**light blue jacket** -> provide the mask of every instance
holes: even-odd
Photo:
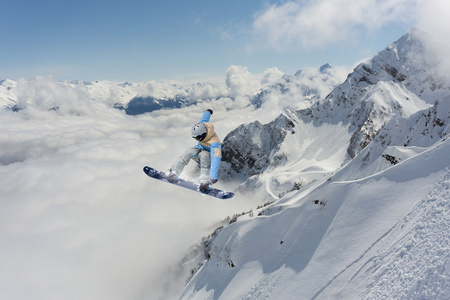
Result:
[[[214,180],[218,180],[218,172],[222,156],[221,153],[221,146],[220,141],[214,130],[214,126],[209,122],[211,115],[210,111],[205,111],[202,116],[200,122],[205,124],[207,130],[207,134],[204,140],[198,142],[198,144],[194,147],[196,148],[208,151],[210,152],[211,161],[210,174],[210,178]]]

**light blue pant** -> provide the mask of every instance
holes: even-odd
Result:
[[[193,147],[185,150],[185,151],[175,162],[170,168],[174,172],[179,176],[182,172],[184,168],[189,162],[191,159],[197,162],[200,166],[200,177],[199,179],[200,183],[206,183],[210,181],[210,177],[209,172],[211,163],[210,152]]]

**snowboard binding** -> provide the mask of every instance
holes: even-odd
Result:
[[[209,185],[208,183],[201,183],[199,187],[200,192],[205,193],[208,191]]]

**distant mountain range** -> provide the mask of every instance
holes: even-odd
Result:
[[[339,83],[340,77],[331,65],[327,64],[317,69],[311,68],[299,71],[294,75],[285,75],[278,79],[269,80],[265,78],[259,79],[259,90],[255,92],[242,89],[235,91],[235,82],[231,83],[226,80],[209,83],[181,83],[166,81],[152,81],[137,83],[119,83],[107,81],[96,81],[92,82],[76,80],[72,81],[52,82],[52,85],[57,84],[61,88],[66,88],[83,95],[92,102],[103,103],[110,107],[123,110],[130,115],[137,115],[162,109],[178,108],[196,104],[203,101],[217,101],[224,98],[229,98],[233,99],[238,96],[248,98],[248,104],[260,108],[263,103],[269,101],[274,97],[278,98],[287,97],[286,102],[290,102],[291,97],[295,94],[298,99],[297,106],[305,107],[329,93],[333,87]],[[50,78],[39,78],[28,81],[23,80],[15,81],[7,79],[0,81],[0,107],[16,110],[24,109],[28,104],[21,96],[28,87],[38,81],[53,80]],[[42,107],[42,109],[55,109],[58,105],[54,107]],[[245,85],[245,81],[237,84]]]

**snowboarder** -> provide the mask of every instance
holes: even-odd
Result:
[[[213,111],[208,108],[203,114],[200,122],[194,124],[191,130],[191,134],[194,139],[198,141],[197,145],[186,150],[170,168],[167,175],[167,180],[172,183],[176,181],[178,177],[191,159],[197,162],[200,166],[200,186],[199,188],[201,192],[206,192],[210,184],[215,184],[218,180],[218,172],[221,160],[221,145],[218,137],[214,130],[214,126],[209,121]]]

